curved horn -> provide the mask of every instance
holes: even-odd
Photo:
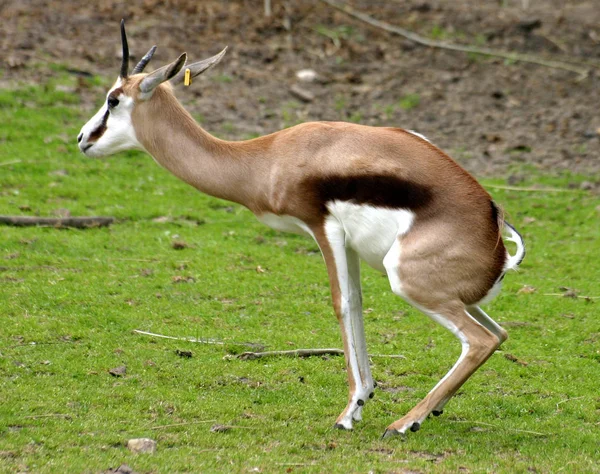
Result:
[[[125,78],[128,76],[129,58],[129,51],[126,34],[125,29],[125,22],[123,18],[121,21],[121,35],[123,51],[122,63],[120,73],[120,78]]]
[[[132,74],[136,74],[141,73],[152,58],[158,46],[154,45],[141,59],[137,65],[133,68]]]

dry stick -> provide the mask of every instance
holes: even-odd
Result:
[[[560,405],[564,403],[569,402],[575,400],[583,399],[587,397],[584,396],[579,396],[581,397],[576,397],[567,399],[560,401],[556,404],[556,408],[558,411]]]
[[[151,336],[161,338],[197,343],[208,344],[223,345],[226,344],[222,341],[208,340],[204,340],[193,338],[175,337],[158,334],[139,330],[136,329],[132,331],[138,334]]]
[[[326,355],[344,355],[344,351],[336,348],[328,348],[324,349],[302,349],[282,351],[245,352],[235,357],[242,360],[250,360],[265,357],[285,356],[294,357],[306,357]],[[133,332],[137,334],[146,335],[161,338],[197,343],[221,345],[226,344],[222,341],[208,340],[202,340],[194,338],[187,338],[168,336],[135,329]],[[370,354],[369,357],[393,358],[406,359],[403,355]],[[232,344],[238,345],[255,346],[258,344],[232,342]]]
[[[177,423],[173,424],[163,425],[152,427],[149,429],[154,430],[187,425],[195,424],[208,423],[212,423],[217,421],[215,420],[199,420],[201,421],[196,421]]]
[[[469,423],[486,426],[496,428],[506,429],[505,430],[531,434],[539,436],[548,436],[548,434],[533,431],[516,429],[514,428],[508,428],[503,426],[499,426],[492,424],[483,422],[466,420],[449,420],[457,423]]]
[[[20,227],[25,226],[40,226],[81,228],[100,227],[108,226],[114,222],[116,218],[110,217],[76,217],[54,218],[48,218],[32,216],[0,216],[0,224],[16,226]]]
[[[405,359],[407,358],[403,355],[397,354],[398,355],[390,354],[392,355],[386,354],[369,354],[369,357],[374,358],[372,357],[381,358],[392,358],[401,359]]]
[[[541,188],[525,187],[521,187],[501,185],[489,185],[489,184],[484,187],[495,189],[515,191],[526,192],[555,192],[580,193],[584,193],[584,190],[576,189],[552,188]]]
[[[156,337],[161,338],[184,341],[188,342],[204,344],[225,345],[226,343],[222,341],[215,340],[209,339],[202,339],[179,337],[175,337],[158,334],[139,330],[136,329],[132,331],[138,334]],[[255,347],[259,346],[264,347],[263,345],[256,343],[244,343],[232,341],[231,344],[251,347]]]
[[[567,294],[563,293],[546,293],[542,295],[545,296],[557,296],[570,298],[577,299],[600,299],[600,296],[593,296],[577,295],[571,296]]]
[[[64,414],[45,414],[41,415],[33,415],[25,416],[22,418],[29,419],[35,419],[53,417],[70,418],[74,415]]]
[[[326,349],[303,349],[283,351],[250,352],[244,352],[236,357],[242,360],[250,360],[264,357],[277,356],[304,357],[327,355],[342,355],[344,354],[343,350],[337,349],[330,348]]]
[[[469,53],[473,53],[504,58],[509,60],[532,63],[547,67],[565,70],[579,74],[583,80],[589,74],[588,70],[562,61],[552,60],[547,60],[537,57],[521,54],[494,50],[487,48],[483,48],[467,45],[460,45],[429,39],[408,30],[377,20],[366,14],[357,11],[346,5],[341,5],[329,0],[319,0],[322,2],[346,14],[385,31],[402,36],[416,43],[433,48],[438,48]],[[595,64],[589,66],[600,67],[600,66]]]
[[[17,164],[21,162],[23,160],[17,159],[19,160],[14,160],[6,162],[0,163],[0,166],[7,166],[13,164]]]

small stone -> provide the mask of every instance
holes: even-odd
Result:
[[[296,76],[298,80],[305,82],[313,82],[317,77],[317,72],[312,69],[303,69],[296,72]]]
[[[215,433],[226,432],[232,429],[232,427],[230,426],[218,424],[214,424],[210,429],[210,433],[211,432]]]
[[[127,448],[134,453],[148,453],[153,454],[156,450],[157,444],[154,440],[147,438],[140,438],[138,439],[130,439],[127,444]]]
[[[182,250],[189,247],[189,244],[182,240],[173,240],[171,244],[172,248],[176,250]]]
[[[109,374],[115,377],[121,377],[125,375],[126,375],[126,366],[124,365],[109,370]]]
[[[307,90],[296,85],[292,85],[289,90],[291,94],[303,102],[307,103],[313,101],[315,97],[313,93]]]
[[[175,351],[176,355],[183,358],[192,358],[193,354],[192,351],[183,350],[179,350],[179,349]]]
[[[125,464],[123,464],[114,470],[110,470],[106,472],[108,473],[115,474],[135,474],[134,470],[129,466]]]

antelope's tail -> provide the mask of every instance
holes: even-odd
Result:
[[[503,230],[507,230],[509,234],[505,239],[515,243],[518,249],[514,255],[509,254],[504,266],[503,274],[508,270],[517,268],[521,263],[525,256],[526,252],[524,241],[520,233],[509,223],[505,219],[503,210],[493,201],[491,201],[492,211],[492,215],[498,226],[498,240],[502,239]]]
[[[517,251],[514,255],[510,255],[505,265],[505,271],[512,269],[516,269],[520,265],[524,258],[526,253],[525,245],[522,237],[520,234],[512,225],[505,221],[503,221],[504,227],[511,234],[505,238],[507,240],[515,243],[517,247]]]

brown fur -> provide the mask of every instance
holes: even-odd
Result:
[[[148,101],[139,100],[137,87],[144,75],[128,77],[121,88],[137,101],[132,117],[138,139],[159,163],[180,178],[203,192],[242,204],[258,215],[266,212],[297,217],[316,229],[322,224],[326,201],[334,198],[395,208],[404,207],[415,211],[417,215],[412,229],[403,241],[403,265],[401,278],[415,288],[411,298],[422,304],[436,304],[448,294],[457,295],[467,305],[483,298],[502,272],[506,253],[502,240],[498,241],[499,224],[490,214],[491,197],[476,180],[437,147],[407,131],[395,128],[378,128],[339,122],[313,122],[303,124],[252,140],[237,142],[220,141],[203,130],[173,96],[170,84],[161,84]],[[444,253],[446,247],[451,254],[429,259],[422,256]],[[445,290],[439,295],[426,286],[433,284]],[[440,261],[452,262],[445,268],[437,268]],[[434,283],[428,275],[436,275]]]
[[[333,254],[324,227],[328,201],[336,200],[348,201],[382,207],[410,209],[416,215],[410,231],[402,237],[402,255],[398,273],[405,296],[428,312],[440,315],[456,327],[468,339],[471,349],[449,377],[403,418],[390,425],[391,432],[400,431],[444,404],[466,380],[493,352],[507,335],[500,327],[498,336],[466,314],[465,308],[482,300],[501,274],[507,256],[500,234],[501,218],[489,195],[474,178],[434,145],[402,129],[370,127],[347,123],[327,122],[306,123],[252,140],[237,142],[220,141],[203,130],[176,100],[169,85],[164,84],[155,89],[150,99],[142,100],[137,93],[142,74],[124,80],[123,91],[136,100],[132,120],[138,140],[159,163],[181,179],[205,193],[242,204],[258,215],[269,213],[296,217],[310,227],[322,251],[328,270],[334,308],[342,330],[350,388],[348,405],[338,418],[338,423],[353,410],[352,399],[361,380],[355,380],[349,361],[349,342],[345,335],[341,301],[342,295]]]

